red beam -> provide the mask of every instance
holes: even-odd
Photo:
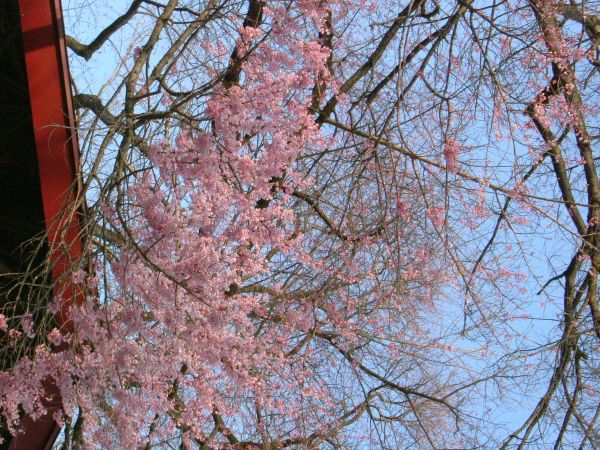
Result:
[[[77,294],[68,281],[70,277],[59,276],[69,270],[73,261],[78,261],[81,254],[81,244],[75,202],[77,191],[79,157],[69,79],[69,73],[60,0],[19,0],[29,90],[46,228],[48,232],[48,244],[53,280],[61,280],[55,286],[55,292],[61,292],[64,298],[70,298]],[[9,450],[43,450],[50,448],[60,430],[52,418],[52,413],[61,407],[60,397],[56,387],[49,382],[46,393],[51,399],[47,405],[49,414],[35,422],[28,417],[23,418],[19,435],[12,439]],[[67,326],[65,316],[61,313],[58,318],[59,325]]]

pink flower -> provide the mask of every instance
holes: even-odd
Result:
[[[445,208],[438,207],[434,207],[427,210],[426,214],[436,228],[440,228],[444,224],[445,218]]]
[[[16,340],[20,339],[22,337],[22,333],[20,331],[13,329],[12,328],[9,332],[9,335],[11,339]]]
[[[21,327],[26,335],[30,338],[34,336],[34,325],[33,320],[30,314],[26,314],[28,315],[24,315],[21,319]]]
[[[82,270],[80,269],[73,272],[72,271],[71,279],[73,283],[78,284],[83,283],[85,279],[86,273]]]
[[[51,343],[55,346],[59,346],[62,341],[62,336],[60,332],[57,328],[53,328],[53,330],[47,336],[50,343]]]
[[[443,151],[444,157],[445,157],[447,170],[451,173],[456,173],[458,169],[458,158],[461,151],[461,147],[459,143],[451,138],[446,140]]]
[[[161,100],[161,104],[164,106],[170,106],[172,102],[172,99],[169,93],[165,93],[162,99]]]

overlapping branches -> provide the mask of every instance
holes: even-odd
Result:
[[[66,410],[65,450],[80,440],[117,447],[133,442],[148,449],[169,443],[184,448],[410,448],[524,448],[530,445],[585,448],[600,445],[597,431],[599,386],[596,356],[600,334],[597,282],[600,265],[600,191],[594,150],[598,140],[597,2],[485,1],[316,1],[141,0],[109,15],[106,28],[91,39],[69,37],[77,89],[75,97],[84,152],[84,174],[92,244],[89,254],[98,267],[89,282],[102,287],[88,301],[89,320],[74,312],[87,339],[73,341],[73,353],[92,371],[104,360],[106,381],[80,400],[79,414]],[[88,68],[106,64],[112,54],[111,76],[87,78]],[[515,426],[500,410],[527,409],[523,423]],[[161,375],[147,377],[141,362]],[[125,437],[135,423],[135,439]]]

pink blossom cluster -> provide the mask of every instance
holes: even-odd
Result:
[[[140,176],[127,194],[132,204],[126,226],[119,222],[116,209],[106,208],[114,219],[114,228],[123,236],[135,242],[135,246],[124,246],[110,267],[112,283],[100,298],[90,294],[81,305],[71,307],[69,318],[74,326],[74,334],[53,329],[46,339],[55,347],[66,341],[71,348],[54,354],[48,346],[40,346],[34,359],[22,359],[10,373],[2,372],[0,408],[13,432],[18,423],[18,404],[33,418],[43,415],[44,380],[53,380],[61,393],[65,414],[71,415],[78,404],[85,421],[87,448],[140,448],[147,439],[138,430],[151,427],[157,413],[168,418],[155,428],[152,440],[175,435],[177,429],[185,430],[184,439],[204,439],[215,412],[244,420],[240,413],[248,401],[291,418],[299,417],[298,399],[307,397],[323,415],[331,406],[322,385],[305,381],[314,376],[303,362],[311,357],[310,353],[294,353],[295,337],[311,329],[314,306],[281,299],[274,303],[278,287],[270,287],[270,294],[240,292],[239,287],[269,273],[269,253],[274,251],[307,264],[317,264],[303,251],[301,236],[295,235],[289,198],[297,183],[293,163],[304,149],[321,147],[325,142],[310,113],[312,87],[316,78],[329,76],[325,64],[330,50],[321,47],[317,32],[306,33],[301,24],[305,15],[321,28],[334,1],[303,0],[289,6],[264,8],[269,21],[274,23],[272,38],[261,43],[244,62],[242,83],[216,89],[203,112],[212,124],[211,129],[181,130],[173,141],[156,142],[149,151],[153,169]],[[247,49],[260,40],[260,29],[245,29],[242,38]],[[341,310],[333,305],[324,309],[332,326],[341,326]],[[21,324],[25,335],[32,331],[32,318],[24,317]],[[85,274],[80,269],[72,273],[73,283],[85,282]]]
[[[454,139],[450,138],[444,143],[443,152],[446,163],[447,170],[451,173],[456,173],[458,169],[458,163],[460,154],[462,149],[460,143]]]

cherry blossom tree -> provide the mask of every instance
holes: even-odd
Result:
[[[57,448],[281,449],[286,448],[594,448],[600,445],[597,421],[600,414],[598,274],[600,270],[600,185],[594,151],[599,139],[600,2],[521,0],[144,0],[102,5],[71,0],[65,7],[82,157],[81,201],[87,203],[82,232],[86,252],[70,273],[79,301],[60,295],[23,313],[0,315],[5,355],[0,406],[7,430],[17,433],[21,412],[36,418],[44,414],[44,386],[51,381],[60,392],[63,410],[54,418],[65,427]],[[60,312],[68,315],[68,326],[58,327],[51,317]]]

